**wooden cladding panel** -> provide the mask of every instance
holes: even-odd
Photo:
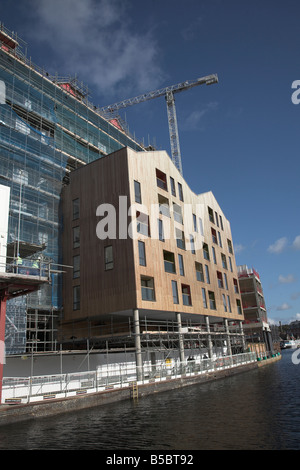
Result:
[[[80,253],[80,275],[79,279],[73,279],[72,269],[67,271],[64,280],[64,320],[96,316],[123,310],[125,305],[135,308],[135,279],[133,271],[133,252],[131,240],[99,239],[96,233],[96,228],[99,221],[107,216],[107,212],[102,212],[103,217],[97,216],[96,212],[99,205],[108,204],[115,208],[116,220],[116,231],[119,232],[119,195],[128,195],[128,179],[126,150],[120,151],[92,163],[71,174],[71,184],[64,188],[63,200],[64,212],[64,232],[63,241],[64,263],[72,265],[73,256]],[[104,247],[112,244],[113,250],[113,269],[105,270]],[[73,311],[72,294],[74,285],[80,285],[80,310]],[[72,230],[73,226],[80,226],[80,248],[73,249],[72,240]],[[77,198],[80,202],[80,218],[72,221],[72,200]]]
[[[237,313],[236,300],[241,300],[240,295],[234,292],[233,279],[238,279],[234,255],[228,252],[227,239],[231,241],[233,246],[230,225],[211,191],[198,195],[191,190],[165,152],[135,152],[130,149],[123,149],[72,172],[70,185],[63,189],[64,234],[63,238],[64,264],[72,264],[73,256],[80,253],[80,277],[73,280],[72,271],[66,273],[64,281],[64,310],[65,320],[95,317],[111,313],[137,308],[150,310],[199,314],[243,320],[244,316]],[[135,234],[134,238],[118,239],[119,227],[117,223],[117,239],[109,240],[100,240],[96,235],[96,226],[100,219],[96,214],[97,207],[102,203],[111,204],[116,208],[117,220],[119,215],[119,196],[127,196],[127,209],[133,205],[132,212],[133,218],[132,227],[136,229],[137,223],[135,219],[137,213],[149,213],[150,236]],[[178,248],[174,233],[175,227],[185,230],[187,236],[193,233],[196,245],[196,253]],[[154,279],[155,301],[142,300],[141,276]],[[158,195],[169,200],[170,217],[152,213],[153,205],[158,205]],[[165,272],[163,249],[175,254],[176,273]],[[195,261],[209,268],[210,283],[198,281],[196,277]],[[169,222],[171,236],[163,242],[158,239],[158,225],[157,218],[163,219],[165,226]],[[104,248],[107,244],[112,246],[114,264],[113,269],[105,271]],[[80,310],[73,311],[72,295],[73,285],[80,285],[81,293]],[[139,265],[138,239],[144,241],[146,253],[146,266]],[[72,227],[80,225],[80,248],[73,249],[72,240]],[[78,220],[72,220],[72,201],[75,197],[80,199],[80,216]],[[191,306],[183,305],[182,285],[190,286]],[[181,208],[184,221],[184,226],[174,220],[173,203]],[[215,213],[222,217],[223,228],[210,221],[208,207]],[[134,181],[140,182],[141,191],[141,203],[135,203]],[[186,216],[189,211],[197,215],[198,234],[193,232],[193,218],[188,222]],[[171,283],[172,279],[177,282],[179,303],[174,304]],[[230,297],[232,313],[224,311],[222,294]],[[221,235],[223,247],[212,242],[212,228]],[[216,305],[216,310],[209,308],[208,291],[214,292]],[[210,262],[204,259],[202,247],[203,239],[209,248]],[[178,254],[182,255],[185,273],[183,277],[179,272]],[[218,286],[217,270],[223,274],[224,289]],[[176,197],[171,194],[170,176],[175,180]],[[208,308],[203,308],[202,287],[205,288]],[[228,270],[222,267],[221,254],[225,254]],[[200,236],[199,216],[203,222],[204,238]],[[156,179],[162,172],[166,177],[163,185]],[[184,202],[180,201],[178,182],[183,190]],[[212,245],[215,249],[217,264],[213,262]],[[227,276],[228,291],[225,287],[224,272]],[[229,269],[229,257],[231,257],[233,272]],[[127,217],[128,226],[132,220]],[[201,186],[201,174],[198,185]]]
[[[192,192],[165,152],[150,152],[143,156],[128,149],[129,157],[129,175],[131,195],[134,194],[133,180],[138,180],[141,185],[142,205],[150,209],[152,204],[158,204],[158,194],[168,199],[171,212],[171,217],[159,215],[165,224],[170,224],[170,237],[163,242],[153,237],[138,237],[145,243],[147,267],[139,266],[138,243],[134,242],[134,252],[138,308],[144,308],[154,310],[166,310],[172,312],[194,313],[243,320],[243,316],[237,313],[236,299],[241,300],[240,295],[234,292],[233,279],[238,279],[234,254],[228,252],[227,238],[232,242],[232,238],[230,224],[223,213],[213,194],[210,192],[198,195]],[[178,249],[174,234],[175,226],[183,230],[187,229],[186,236],[186,243],[189,244],[189,235],[193,233],[197,249],[195,255],[189,250]],[[198,234],[193,232],[193,221],[191,218],[189,228],[186,227],[187,219],[184,226],[174,221],[172,206],[174,202],[182,208],[183,216],[195,213],[197,217]],[[141,276],[153,277],[155,290],[155,301],[142,300],[141,290],[139,288]],[[163,254],[164,250],[174,253],[175,257],[176,274],[165,272]],[[202,264],[205,277],[205,264],[209,270],[210,283],[198,281],[196,277],[195,261]],[[189,285],[191,293],[191,306],[183,305],[182,285]],[[167,176],[167,191],[160,186],[156,179],[156,168]],[[223,231],[218,217],[219,226],[209,220],[208,206],[222,218]],[[179,303],[175,305],[173,298],[171,280],[177,281]],[[213,243],[211,228],[221,233],[222,246]],[[216,305],[215,310],[209,308],[208,291],[214,292]],[[202,247],[202,241],[208,244],[210,257],[210,262],[204,259]],[[179,270],[178,254],[182,255],[184,267],[184,276],[180,275]],[[231,313],[227,305],[227,312],[224,311],[223,295],[230,297]],[[222,272],[224,289],[218,287],[217,271]],[[205,288],[207,298],[208,308],[203,308],[202,287]],[[170,176],[175,180],[176,196],[171,194]],[[178,182],[182,187],[185,202],[179,200]],[[204,237],[200,237],[199,215],[203,222]],[[225,255],[227,263],[227,269],[223,269],[221,255]],[[212,245],[215,249],[217,264],[213,262]],[[228,289],[225,289],[224,272],[227,276]],[[230,269],[229,257],[231,258],[233,273]]]

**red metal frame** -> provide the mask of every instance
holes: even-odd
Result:
[[[5,358],[5,334],[6,312],[6,304],[8,299],[14,298],[18,296],[25,295],[34,291],[38,289],[39,285],[22,284],[22,283],[15,284],[10,282],[0,284],[0,349],[0,403],[1,405],[2,397],[3,371],[3,369]]]

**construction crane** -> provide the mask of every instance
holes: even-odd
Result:
[[[169,129],[171,150],[171,157],[173,162],[182,175],[182,166],[177,121],[174,93],[175,94],[203,84],[210,85],[218,82],[218,77],[215,73],[198,79],[184,82],[140,95],[134,98],[126,99],[122,101],[99,109],[99,111],[104,113],[117,111],[117,110],[155,98],[162,96],[165,96],[167,107]]]

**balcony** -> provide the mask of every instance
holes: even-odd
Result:
[[[238,275],[239,279],[242,278],[253,278],[253,277],[260,283],[261,283],[259,274],[254,268],[250,269],[247,265],[240,265],[242,266],[238,266]]]
[[[262,303],[258,304],[260,305],[254,304],[256,305],[252,305],[245,303],[243,303],[243,310],[257,309],[260,308],[266,311],[266,308],[264,304]]]
[[[249,304],[243,303],[243,310],[257,309],[259,307],[255,304],[256,305],[251,305]]]

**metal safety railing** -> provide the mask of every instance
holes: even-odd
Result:
[[[71,266],[63,265],[37,258],[38,259],[34,259],[26,258],[22,259],[18,257],[10,257],[0,256],[0,273],[6,273],[19,274],[27,276],[34,276],[45,277],[49,279],[51,278],[51,274],[59,274],[63,273],[65,269],[74,268]]]
[[[183,362],[177,362],[173,359],[168,359],[163,363],[152,364],[151,362],[145,362],[141,368],[142,370],[138,372],[135,362],[119,364],[112,366],[108,369],[101,367],[94,371],[83,372],[42,376],[36,376],[24,378],[11,378],[7,377],[3,379],[2,392],[2,403],[27,403],[49,399],[69,397],[84,394],[126,387],[131,387],[133,382],[137,382],[138,385],[183,377],[193,376],[224,369],[232,368],[240,365],[257,362],[257,355],[251,352],[230,356],[222,356],[212,359],[200,359],[197,356],[197,361],[192,359]]]
[[[51,263],[40,263],[39,261],[33,260],[25,259],[21,261],[17,258],[13,258],[12,260],[7,263],[0,263],[0,269],[2,266],[2,271],[7,273],[11,273],[24,275],[29,276],[50,277],[50,273]]]

